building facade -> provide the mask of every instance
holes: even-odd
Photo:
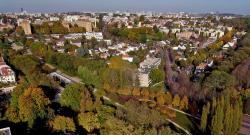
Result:
[[[0,57],[0,82],[3,83],[14,83],[16,82],[15,75],[14,71],[5,63],[3,57]]]

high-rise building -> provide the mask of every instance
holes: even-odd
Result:
[[[19,26],[21,26],[23,28],[25,35],[29,35],[32,34],[31,30],[31,26],[29,21],[27,20],[22,20],[24,21],[20,22]]]

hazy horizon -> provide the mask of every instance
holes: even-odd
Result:
[[[202,13],[213,12],[228,13],[250,15],[250,0],[222,0],[218,1],[214,0],[207,1],[195,0],[178,0],[180,1],[172,0],[136,0],[138,1],[130,0],[70,0],[72,1],[66,0],[55,1],[47,0],[40,1],[30,0],[0,0],[1,4],[0,5],[0,12],[20,12],[21,8],[29,12],[58,12],[81,11],[117,11],[115,10],[124,11],[144,11],[167,12],[189,12]]]

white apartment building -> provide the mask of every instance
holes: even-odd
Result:
[[[87,32],[83,35],[85,35],[86,39],[90,40],[92,38],[98,39],[96,40],[99,41],[103,40],[103,36],[102,32]]]
[[[50,17],[49,20],[52,21],[59,21],[61,19],[58,17]]]
[[[158,68],[158,67],[161,63],[161,59],[159,58],[151,58],[150,57],[146,58],[142,63],[141,61],[140,66],[138,70],[139,72],[138,77],[139,79],[140,87],[148,87],[151,82],[150,78],[149,77],[149,73],[150,73],[152,69]]]
[[[64,19],[64,20],[69,22],[73,22],[77,21],[80,17],[76,15],[67,15]]]

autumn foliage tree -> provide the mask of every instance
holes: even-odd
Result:
[[[29,127],[32,127],[37,119],[44,119],[49,118],[53,115],[53,111],[49,108],[50,100],[46,97],[41,88],[30,86],[27,89],[25,85],[18,85],[17,89],[14,90],[17,92],[13,92],[12,97],[11,103],[7,110],[5,115],[7,118],[9,120],[16,123],[21,121],[26,122],[27,122]]]
[[[19,98],[19,116],[22,121],[27,121],[30,127],[31,126],[34,124],[35,119],[40,118],[42,119],[47,117],[47,114],[49,110],[48,105],[50,104],[50,100],[46,97],[42,90],[42,89],[34,87],[29,87],[28,89],[24,91],[23,96],[22,94]]]
[[[97,115],[91,112],[86,112],[88,113],[80,113],[78,116],[78,121],[79,125],[80,125],[84,128],[89,132],[91,132],[95,129],[101,128],[100,127],[100,125]]]
[[[53,120],[49,122],[49,125],[54,131],[59,132],[74,132],[76,129],[73,119],[71,118],[58,115],[59,116],[56,116]]]

